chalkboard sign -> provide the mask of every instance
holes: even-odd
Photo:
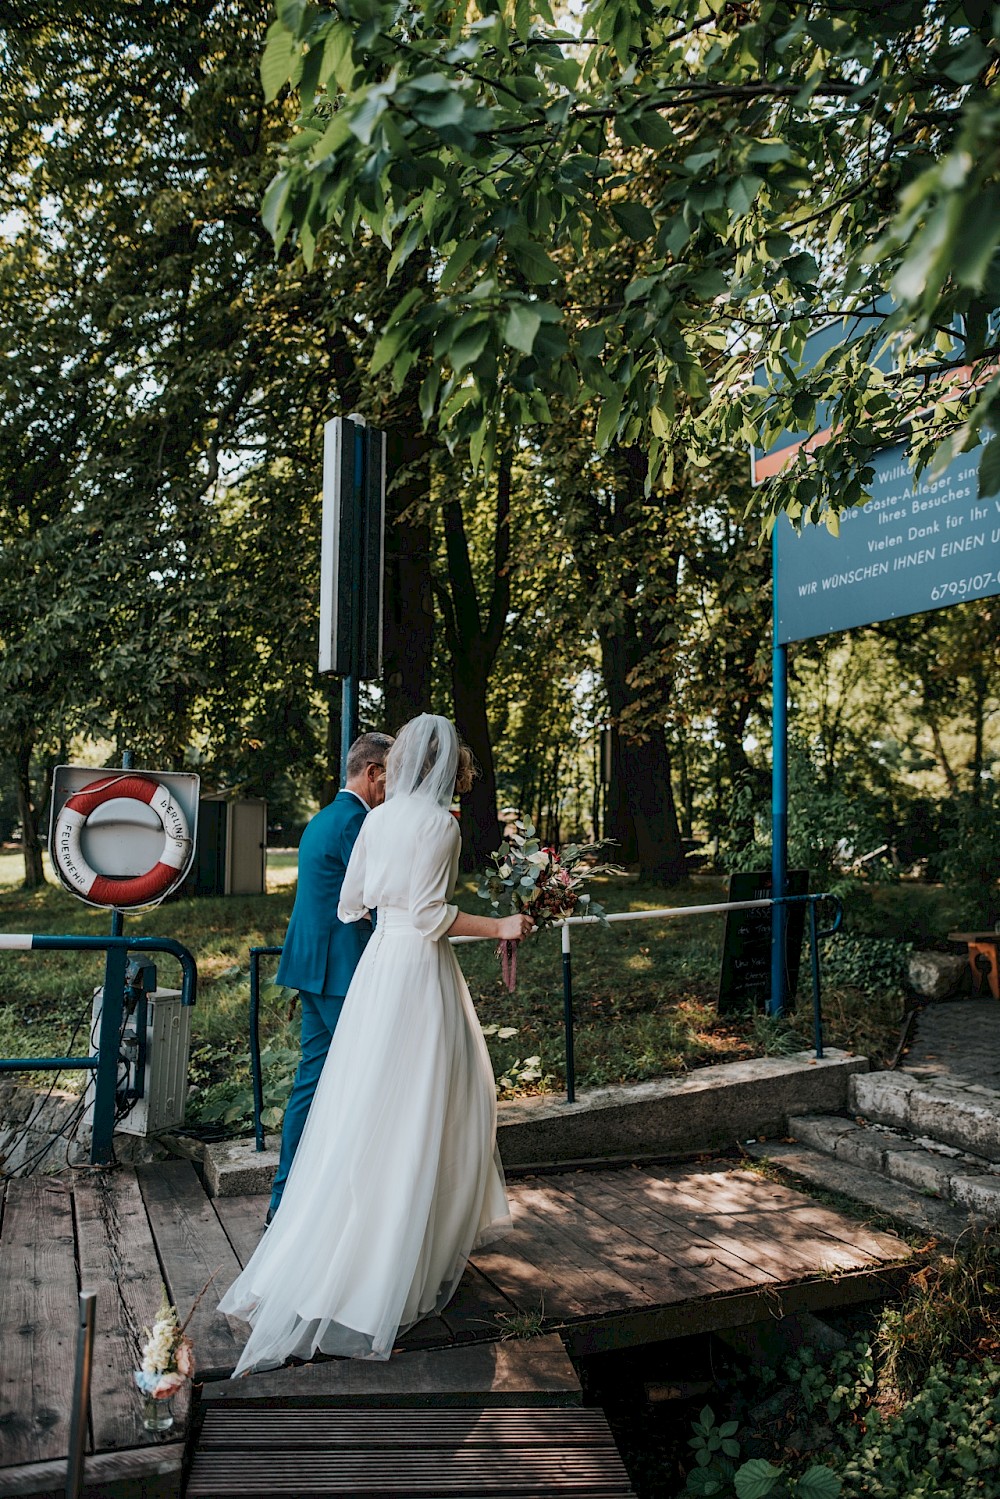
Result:
[[[727,912],[721,968],[718,1007],[720,1013],[731,1013],[749,1006],[766,1004],[771,991],[771,907]],[[786,933],[786,1000],[790,1005],[796,992],[805,918],[805,902],[787,906]],[[731,874],[727,898],[730,902],[769,899],[772,893],[771,872],[749,872]],[[808,890],[808,871],[797,870],[788,872],[786,894],[803,896]]]

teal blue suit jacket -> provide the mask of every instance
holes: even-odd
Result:
[[[299,846],[297,891],[277,975],[278,984],[317,995],[345,996],[372,929],[366,920],[342,924],[336,913],[349,858],[368,809],[350,792],[340,791],[333,801],[314,816],[304,830]]]

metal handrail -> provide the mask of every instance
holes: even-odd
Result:
[[[259,1153],[265,1149],[265,1137],[262,1119],[263,1096],[259,1034],[260,973],[260,957],[265,956],[280,956],[283,950],[281,946],[263,946],[250,948],[250,1010],[249,1015],[251,1043],[251,1071],[254,1106],[254,1122],[256,1149]]]
[[[194,1006],[197,995],[197,965],[193,954],[176,939],[166,937],[61,935],[0,933],[0,951],[80,950],[85,951],[136,951],[163,952],[176,957],[182,968],[182,983],[181,1000],[183,1005]]]
[[[98,936],[0,933],[0,951],[100,951],[106,954],[104,993],[96,1052],[84,1057],[28,1057],[0,1059],[0,1073],[30,1071],[92,1070],[95,1074],[91,1154],[91,1164],[106,1164],[110,1161],[114,1124],[122,1010],[128,985],[126,960],[129,952],[161,952],[177,958],[182,970],[181,1004],[193,1006],[197,996],[197,965],[193,954],[175,939],[167,937],[126,937],[122,935]],[[107,1004],[108,994],[119,996],[117,1004]]]
[[[563,977],[564,1041],[566,1068],[567,1102],[572,1104],[576,1098],[573,997],[570,928],[577,926],[652,919],[677,919],[695,915],[724,914],[733,911],[782,907],[797,903],[808,903],[810,914],[810,955],[812,986],[815,1058],[823,1059],[823,1038],[820,971],[818,943],[838,931],[842,925],[843,909],[840,899],[830,892],[691,906],[609,913],[605,916],[573,916],[560,920]],[[262,1088],[259,1031],[259,1008],[260,996],[259,963],[261,957],[281,955],[282,946],[250,948],[250,1016],[251,1071],[253,1083],[255,1140],[257,1152],[266,1149],[262,1119]],[[834,908],[831,926],[821,929],[817,926],[816,909],[821,902],[830,902]],[[494,941],[492,937],[459,936],[447,939],[453,944]]]

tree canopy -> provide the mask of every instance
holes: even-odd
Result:
[[[199,769],[211,785],[268,797],[273,821],[293,829],[337,783],[340,687],[316,673],[322,430],[330,416],[358,412],[390,434],[384,676],[363,692],[364,724],[394,728],[426,706],[454,715],[486,771],[462,812],[468,864],[496,845],[498,805],[520,804],[548,840],[609,832],[625,860],[667,880],[685,873],[689,851],[757,859],[766,830],[768,549],[759,545],[746,443],[782,419],[776,400],[806,429],[837,384],[839,437],[788,474],[763,506],[850,501],[882,424],[894,433],[912,391],[855,350],[837,349],[807,378],[793,364],[815,310],[833,326],[906,265],[921,228],[882,265],[865,259],[900,225],[904,192],[949,161],[974,113],[992,110],[994,42],[987,13],[891,7],[881,32],[858,6],[603,8],[553,18],[531,12],[281,8],[277,23],[230,0],[121,0],[40,8],[9,0],[0,59],[0,831],[21,823],[30,877],[42,877],[38,814],[53,760],[133,748],[145,764]],[[833,642],[804,643],[791,653],[800,778],[819,807],[810,844],[827,859],[831,828],[848,826],[857,847],[952,848],[994,806],[997,708],[996,612],[988,602]],[[961,236],[992,189],[989,146],[923,205],[950,204]],[[913,422],[932,439],[989,416],[989,389],[972,384]],[[937,288],[944,331],[963,308],[970,341],[993,276],[991,260],[975,297],[961,278]],[[765,395],[747,382],[768,359],[785,384]],[[298,77],[310,123],[299,126],[284,76]],[[936,350],[915,321],[914,359],[949,354]],[[889,94],[903,112],[890,149]]]
[[[264,218],[279,245],[295,235],[308,263],[323,252],[323,233],[381,240],[391,252],[386,273],[399,290],[374,355],[400,385],[420,361],[431,361],[419,390],[423,414],[489,466],[498,428],[549,422],[554,398],[590,412],[597,449],[640,443],[648,454],[647,487],[669,486],[679,450],[703,463],[724,443],[764,443],[777,431],[832,427],[835,435],[769,486],[762,508],[818,518],[862,499],[874,450],[909,430],[916,460],[973,447],[996,427],[1000,404],[994,307],[1000,298],[1000,6],[977,0],[859,4],[773,0],[602,0],[551,10],[545,0],[343,0],[330,10],[302,0],[279,0],[260,69],[269,96],[293,84],[303,109],[264,201]],[[798,369],[805,337],[826,325],[846,330],[814,371]],[[615,261],[624,242],[635,265],[626,285],[612,274],[603,294],[601,266]],[[982,494],[1000,488],[1000,446],[984,450]],[[425,270],[404,288],[399,270],[419,254]],[[586,295],[579,295],[577,267],[586,266]]]

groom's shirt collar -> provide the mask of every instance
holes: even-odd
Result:
[[[339,794],[346,794],[351,796],[358,800],[365,809],[367,813],[370,809],[366,801],[357,793],[345,787],[341,789]]]

